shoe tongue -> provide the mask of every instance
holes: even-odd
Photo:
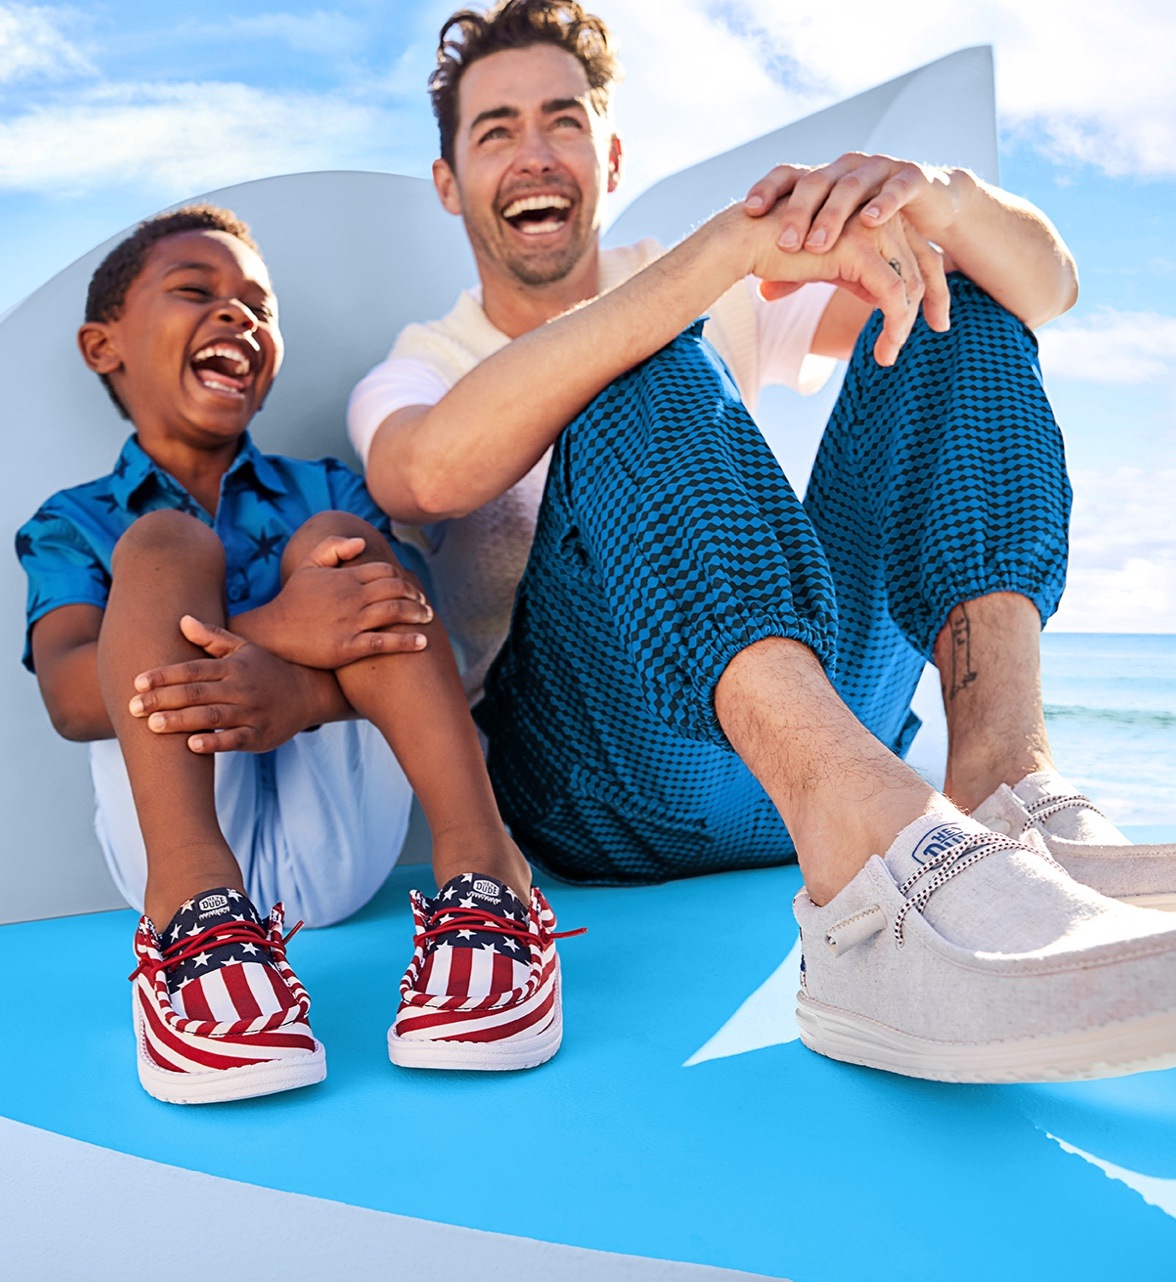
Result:
[[[186,940],[195,938],[214,926],[247,922],[263,928],[258,912],[245,894],[234,889],[222,887],[206,891],[182,904],[160,936],[161,946],[165,949],[183,946]],[[248,959],[240,944],[227,944],[206,948],[198,958],[186,960],[168,974],[169,988],[175,991],[187,981],[229,963]],[[255,960],[264,960],[259,949]]]
[[[953,846],[969,841],[974,841],[977,836],[991,838],[993,834],[982,826],[961,816],[955,817],[936,812],[920,817],[899,833],[884,857],[884,862],[899,885],[917,872],[934,858]]]
[[[510,887],[503,882],[489,875],[476,873],[466,873],[455,876],[445,883],[430,904],[430,912],[434,913],[445,910],[479,912],[508,919],[524,927],[529,924],[529,909]],[[444,938],[444,942],[456,946],[478,947],[486,942],[476,931],[462,935],[460,928]]]
[[[1084,805],[1073,805],[1048,815],[1041,822],[1049,835],[1099,845],[1129,845],[1128,840],[1112,822],[1092,807]],[[1047,769],[1030,773],[1012,788],[1014,794],[1027,808],[1057,798],[1075,797],[1080,792],[1054,770]]]

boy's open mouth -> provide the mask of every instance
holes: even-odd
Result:
[[[222,340],[207,345],[198,351],[190,360],[190,366],[199,382],[211,390],[224,394],[243,397],[254,376],[254,364],[248,349],[234,342]]]
[[[538,235],[558,231],[569,219],[573,203],[569,198],[555,194],[538,194],[516,198],[502,210],[502,217],[514,228],[525,235]]]

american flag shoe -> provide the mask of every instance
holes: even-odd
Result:
[[[160,936],[147,916],[140,918],[134,944],[138,965],[132,975],[139,1079],[152,1096],[170,1103],[218,1102],[264,1095],[318,1082],[326,1076],[325,1053],[308,1024],[309,997],[285,958],[286,945],[298,927],[283,937],[283,906],[276,904],[264,924],[242,892],[220,887],[185,903]]]
[[[509,1070],[535,1067],[554,1056],[562,1039],[559,961],[554,941],[583,931],[555,932],[556,919],[544,895],[533,887],[528,906],[503,882],[485,875],[469,873],[452,878],[431,901],[418,891],[409,892],[414,920],[414,954],[400,985],[400,1007],[387,1036],[391,1062],[404,1067],[476,1070]]]

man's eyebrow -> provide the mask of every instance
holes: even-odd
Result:
[[[195,270],[208,273],[212,273],[216,269],[209,264],[202,262],[186,262],[184,263],[174,264],[165,270],[164,275],[167,276],[178,272]]]
[[[468,128],[471,133],[486,121],[505,119],[517,119],[520,114],[516,107],[502,106],[480,112],[473,120]]]
[[[574,108],[586,109],[582,99],[573,97],[548,100],[543,103],[541,109],[544,114],[554,114]]]

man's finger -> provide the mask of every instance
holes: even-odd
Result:
[[[883,184],[875,197],[867,201],[860,215],[863,224],[875,228],[886,224],[926,186],[926,177],[917,165],[902,164]]]
[[[872,157],[848,169],[834,183],[813,218],[805,242],[805,249],[821,254],[831,248],[841,234],[845,225],[856,210],[882,187],[893,168],[893,162],[883,157]]]
[[[874,357],[878,364],[887,367],[893,364],[910,331],[917,313],[911,303],[900,272],[895,270],[890,261],[875,253],[868,256],[861,269],[860,281],[883,314],[883,326],[874,347]]]
[[[922,305],[923,315],[930,328],[939,332],[946,332],[950,327],[951,296],[945,273],[942,254],[913,228],[908,227],[907,232],[911,250],[918,261],[925,285],[925,292]]]
[[[781,213],[777,241],[778,247],[792,253],[804,247],[814,249],[821,247],[806,244],[815,214],[821,208],[834,184],[862,161],[863,157],[856,153],[850,153],[830,164],[808,171],[798,179]]]
[[[754,217],[759,217],[768,212],[784,197],[790,193],[798,178],[808,170],[806,166],[780,165],[773,168],[767,175],[752,186],[744,200],[744,211]]]

